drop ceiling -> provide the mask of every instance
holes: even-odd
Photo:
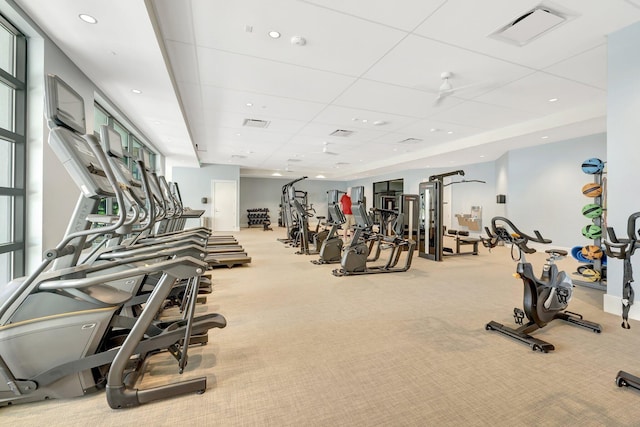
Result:
[[[607,34],[640,21],[640,7],[633,1],[571,0],[539,1],[517,0],[306,0],[113,0],[108,2],[97,0],[18,0],[18,4],[95,83],[167,158],[170,165],[195,166],[212,163],[239,165],[242,176],[305,175],[344,180],[414,168],[457,166],[495,159],[511,149],[606,132]],[[491,34],[538,7],[561,14],[563,22],[522,46],[500,40]],[[453,89],[437,103],[442,73],[448,71]],[[77,18],[81,12],[94,16],[99,22],[92,26]],[[338,130],[351,131],[349,136],[330,135]],[[280,32],[280,38],[269,37],[270,30]]]

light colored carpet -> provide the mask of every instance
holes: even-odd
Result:
[[[282,228],[269,233],[256,228],[237,232],[237,238],[253,259],[249,266],[213,270],[214,293],[199,310],[224,314],[229,324],[226,329],[209,331],[210,344],[190,350],[190,362],[184,375],[178,375],[175,361],[164,355],[153,356],[140,388],[203,375],[208,378],[208,390],[203,395],[186,395],[125,410],[110,410],[103,392],[72,400],[43,402],[0,408],[1,425],[40,426],[130,426],[143,424],[151,426],[561,426],[640,426],[640,392],[615,386],[614,378],[620,368],[640,374],[640,324],[632,321],[632,330],[621,330],[619,317],[602,312],[602,291],[578,287],[569,308],[604,326],[602,335],[557,320],[534,335],[555,345],[556,351],[546,354],[531,351],[527,346],[483,328],[490,319],[513,326],[512,309],[522,305],[522,282],[511,277],[515,269],[507,248],[497,248],[490,253],[482,247],[478,256],[447,257],[441,264],[416,257],[409,272],[337,278],[330,274],[335,265],[314,265],[309,262],[318,256],[294,255],[295,250],[275,240],[285,235]],[[539,274],[545,256],[537,254],[529,257]],[[573,260],[562,260],[561,266],[575,270]]]

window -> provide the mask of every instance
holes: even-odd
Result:
[[[152,164],[147,166],[153,170],[154,168],[156,154],[151,151],[130,131],[110,114],[98,103],[94,103],[94,128],[97,135],[101,125],[106,125],[110,126],[120,135],[123,148],[126,155],[125,160],[129,168],[132,172],[135,178],[140,179],[138,172],[134,162],[129,159],[137,159],[141,149],[147,150],[151,154]],[[97,211],[101,214],[118,214],[118,206],[115,198],[111,200],[102,200]]]
[[[12,25],[0,15],[0,286],[14,278],[24,275],[25,227],[26,140],[25,136],[26,122],[26,38]]]

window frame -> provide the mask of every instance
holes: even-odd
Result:
[[[4,16],[0,15],[0,31],[8,31],[13,37],[13,57],[12,70],[5,70],[0,68],[0,84],[11,88],[13,92],[13,113],[11,129],[0,128],[0,138],[13,145],[13,158],[8,160],[13,162],[12,167],[12,184],[8,187],[0,187],[0,196],[7,196],[12,198],[12,217],[9,224],[11,237],[9,242],[0,243],[0,256],[9,253],[11,258],[10,267],[7,277],[11,279],[25,275],[26,195],[27,157],[26,152],[27,80],[26,76],[27,58],[27,44],[25,35],[9,22]]]

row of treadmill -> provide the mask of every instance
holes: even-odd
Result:
[[[144,149],[140,159],[127,158],[119,134],[109,127],[101,126],[99,136],[86,133],[84,99],[58,76],[48,75],[45,84],[45,114],[50,131],[48,143],[79,188],[80,194],[64,237],[56,247],[46,251],[41,264],[28,276],[10,281],[0,292],[0,406],[57,398],[70,398],[105,389],[108,403],[114,409],[132,407],[152,401],[186,393],[203,393],[206,389],[206,377],[174,382],[143,390],[136,387],[153,354],[166,353],[174,357],[176,372],[182,374],[187,366],[190,346],[207,344],[209,330],[226,327],[226,318],[217,312],[195,316],[196,305],[205,301],[211,291],[209,272],[212,268],[240,266],[252,261],[233,236],[213,236],[208,228],[184,229],[188,218],[199,218],[203,211],[190,210],[182,206],[178,186],[148,170],[148,155]],[[114,215],[97,214],[101,201],[113,199],[118,212]],[[126,161],[135,162],[135,177]]]
[[[404,272],[410,269],[415,247],[415,241],[404,237],[404,215],[397,210],[372,208],[367,212],[364,194],[364,186],[354,187],[351,192],[352,209],[355,225],[349,242],[346,247],[340,234],[346,221],[339,199],[342,192],[338,190],[327,191],[328,207],[328,218],[324,216],[316,216],[312,205],[307,204],[306,192],[295,190],[295,184],[308,177],[301,177],[282,186],[281,205],[281,216],[283,224],[287,229],[287,237],[279,240],[290,246],[298,248],[295,254],[318,255],[318,259],[311,260],[312,264],[340,264],[340,268],[333,269],[332,274],[339,277],[344,276],[383,273]],[[317,220],[315,228],[310,227],[309,220],[315,216]],[[320,231],[320,223],[326,219],[324,229]]]

